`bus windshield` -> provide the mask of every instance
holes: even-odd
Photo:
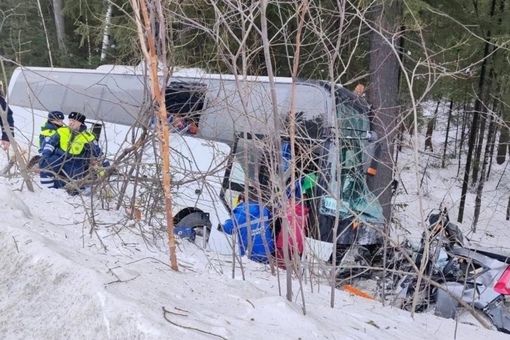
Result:
[[[383,223],[382,207],[373,193],[368,189],[364,171],[364,164],[369,161],[366,149],[369,143],[370,129],[369,119],[363,107],[356,105],[351,102],[337,100],[336,116],[338,127],[338,146],[331,145],[332,149],[337,151],[331,153],[328,163],[330,167],[330,195],[324,198],[320,209],[323,214],[334,216],[339,212],[341,218],[348,218],[354,215],[366,222],[375,223]]]

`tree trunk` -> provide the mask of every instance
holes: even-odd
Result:
[[[480,74],[481,85],[479,89],[477,98],[487,104],[480,106],[482,119],[479,132],[475,155],[473,160],[474,164],[473,166],[472,181],[474,186],[478,180],[483,181],[483,176],[478,177],[479,166],[481,158],[481,152],[484,139],[487,112],[488,100],[490,96],[490,90],[492,85],[492,81],[495,77],[494,67],[495,59],[498,50],[494,50],[495,48],[491,42],[492,32],[490,27],[487,31],[483,63],[489,62],[490,68],[487,79]],[[497,28],[495,28],[496,32],[496,36],[504,33],[500,31],[500,26],[501,26],[505,0],[502,0],[499,7],[500,15]],[[492,22],[496,12],[496,6],[497,0],[492,0],[490,9],[489,18]],[[490,60],[487,60],[490,56]]]
[[[442,164],[441,166],[443,169],[446,168],[446,159],[447,155],[448,141],[450,128],[452,116],[453,104],[453,100],[450,100],[450,104],[448,114],[447,124],[445,136],[444,147],[442,160]]]
[[[494,76],[493,68],[491,67],[489,74],[487,78],[483,87],[483,91],[484,92],[480,91],[479,96],[483,102],[481,106],[480,118],[481,118],[478,136],[476,145],[475,154],[473,160],[472,185],[475,185],[478,180],[482,180],[483,176],[478,177],[480,165],[481,160],[483,163],[482,156],[481,157],[483,144],[485,140],[485,130],[487,119],[487,113],[488,99],[490,95],[489,91],[492,85]],[[493,59],[496,53],[496,52],[491,55]]]
[[[498,128],[496,124],[494,124],[494,131],[493,131],[491,140],[489,141],[490,143],[490,153],[489,166],[487,172],[486,179],[485,177],[486,182],[489,178],[491,173],[492,166],[494,159],[494,154],[496,139]]]
[[[497,122],[501,120],[501,114],[496,112],[499,112],[499,103],[500,97],[494,97],[493,104],[491,120],[489,127],[488,140],[490,147],[489,157],[489,161],[487,173],[485,178],[480,179],[487,181],[490,175],[492,166],[495,146],[496,137],[498,130],[498,126]],[[498,90],[497,94],[501,94],[503,91]],[[502,86],[499,83],[498,86]]]
[[[506,212],[506,219],[507,221],[510,220],[510,196],[509,198]]]
[[[481,152],[483,144],[485,140],[485,129],[487,117],[486,107],[485,109],[486,104],[482,104],[482,110],[479,115],[480,118],[478,126],[477,138],[475,143],[473,159],[472,158],[473,167],[471,181],[471,185],[474,186],[478,183],[478,177],[480,169],[480,165],[483,161],[481,157]]]
[[[496,162],[500,165],[504,163],[506,161],[508,145],[510,144],[510,130],[507,124],[510,123],[510,122],[505,122],[501,128],[500,131],[500,135],[498,143],[497,152]]]
[[[471,230],[476,233],[476,226],[478,222],[481,206],[481,202],[485,181],[488,166],[490,158],[491,143],[490,142],[494,133],[495,127],[495,115],[493,112],[490,116],[490,119],[488,133],[481,170],[476,192],[475,205],[474,215],[473,222]]]
[[[483,109],[482,97],[483,97],[485,82],[485,75],[487,66],[487,62],[491,49],[491,31],[488,29],[487,37],[484,49],[484,53],[480,71],[478,94],[479,94],[475,102],[473,122],[471,128],[468,144],[469,146],[464,175],[462,190],[461,194],[458,219],[456,220],[460,223],[462,223],[464,213],[466,196],[468,187],[474,148],[477,136],[479,117]],[[495,10],[496,0],[492,0],[490,17],[493,17]]]
[[[469,176],[471,168],[471,162],[473,154],[474,145],[475,139],[476,141],[477,128],[479,117],[479,112],[475,109],[473,115],[473,119],[469,136],[468,147],[468,153],[466,159],[466,163],[464,171],[463,185],[462,187],[458,218],[457,221],[462,224],[465,205],[466,196],[469,182]],[[459,154],[459,160],[462,156],[462,154]],[[482,64],[482,71],[484,68]],[[476,109],[476,102],[475,107]],[[479,100],[476,101],[479,102]]]
[[[464,103],[463,107],[462,120],[460,136],[460,140],[458,150],[459,150],[458,159],[458,167],[456,177],[460,177],[461,166],[462,156],[464,144],[464,139],[465,141],[467,123],[468,119],[467,106],[467,99],[466,97]],[[457,136],[458,138],[458,133]]]
[[[433,152],[432,136],[435,128],[438,111],[441,100],[438,100],[434,114],[432,119],[428,122],[427,126],[425,144],[424,151],[427,151],[428,148],[430,148],[430,151]]]
[[[38,10],[40,16],[43,29],[45,35],[46,45],[48,51],[49,63],[52,68],[53,66],[53,60],[51,51],[51,47],[48,34],[46,27],[44,15],[43,14],[41,5],[40,0],[37,0]]]
[[[172,201],[170,167],[170,141],[169,132],[164,94],[164,87],[168,74],[163,77],[163,87],[160,87],[158,72],[159,59],[156,53],[156,45],[147,7],[146,0],[131,0],[131,4],[136,15],[135,20],[139,41],[146,64],[151,87],[151,94],[153,102],[156,108],[156,124],[158,132],[158,138],[162,161],[162,169],[163,185],[165,200],[165,209],[170,257],[170,265],[173,270],[178,271],[178,265],[176,253],[176,246],[172,213]],[[160,23],[164,25],[163,13],[161,3],[157,1],[155,6]],[[161,58],[162,67],[167,73],[166,60],[166,53]],[[159,39],[165,39],[164,34]]]
[[[62,8],[62,0],[52,0],[53,4],[53,9],[54,15],[57,40],[58,47],[61,52],[65,51],[65,31],[64,16]]]
[[[107,50],[110,46],[110,37],[109,33],[112,16],[112,12],[113,6],[110,2],[107,6],[107,8],[105,18],[105,24],[103,32],[103,36],[101,54],[100,60],[102,61],[106,58],[106,54]]]
[[[275,131],[280,131],[280,122],[278,114],[277,99],[275,84],[275,78],[273,70],[270,45],[270,40],[268,36],[268,25],[267,12],[268,0],[263,0],[259,2],[260,6],[261,37],[263,46],[264,58],[266,64],[267,74],[269,80],[269,84]],[[292,281],[289,282],[289,276],[287,276],[287,289],[286,296],[289,301],[292,301]],[[275,144],[278,150],[281,150],[281,141],[279,136],[275,136],[274,146]],[[284,175],[282,167],[278,167],[278,179],[283,182]],[[277,155],[278,165],[283,163],[282,155],[278,151]],[[286,203],[283,203],[283,207],[286,208]],[[284,220],[284,223],[289,223]]]
[[[392,158],[394,146],[394,138],[398,117],[398,83],[399,65],[398,56],[392,44],[393,36],[397,30],[402,12],[401,2],[397,1],[385,2],[379,0],[373,11],[374,24],[375,28],[370,37],[370,82],[368,96],[373,109],[372,125],[386,146],[382,151],[378,176],[370,177],[367,181],[370,190],[378,196],[384,211],[384,216],[388,224],[391,219],[391,185],[393,177],[393,162]]]

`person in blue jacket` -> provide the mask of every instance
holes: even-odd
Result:
[[[3,89],[4,88],[0,87],[0,106],[2,110],[6,113],[7,122],[10,130],[12,134],[13,137],[14,135],[14,124],[13,113],[12,111],[8,106],[4,97]],[[6,132],[6,128],[4,125],[4,120],[0,118],[0,126],[2,131],[1,142],[1,147],[5,150],[9,149],[10,144],[10,140]]]
[[[63,186],[63,182],[56,179],[56,174],[58,173],[63,161],[63,153],[53,152],[48,158],[46,162],[39,161],[40,169],[40,179],[42,187],[51,188],[59,188]],[[58,129],[63,128],[64,122],[64,114],[59,111],[52,111],[48,113],[48,119],[41,127],[41,132],[39,136],[39,152],[41,156],[46,144],[52,142],[52,137],[56,134]],[[50,145],[46,148],[54,150],[53,146]]]
[[[41,132],[39,136],[39,152],[41,153],[44,147],[44,144],[56,133],[59,128],[63,127],[64,123],[64,119],[65,117],[63,113],[59,111],[52,111],[48,113],[48,118],[45,123],[41,127]]]
[[[72,112],[69,115],[69,125],[71,132],[68,142],[66,152],[67,159],[64,165],[64,169],[70,178],[75,180],[84,177],[89,169],[91,163],[97,163],[97,159],[101,156],[102,152],[97,140],[94,134],[87,130],[85,123],[86,118],[82,113]]]
[[[237,232],[237,239],[241,256],[247,255],[250,260],[263,263],[269,263],[271,256],[275,249],[274,240],[270,226],[271,220],[271,211],[266,207],[262,206],[257,202],[257,198],[253,197],[246,202],[241,196],[239,199],[239,203],[233,210],[233,219],[228,219],[222,227],[224,232],[231,235]],[[248,219],[247,212],[250,214]]]
[[[70,126],[59,128],[55,134],[46,140],[41,152],[41,158],[39,164],[40,168],[44,170],[41,173],[41,185],[45,179],[44,173],[49,173],[58,174],[62,179],[73,180],[79,179],[85,176],[91,163],[101,155],[101,151],[94,134],[88,131],[85,124],[86,117],[82,114],[77,112],[71,112],[68,117]],[[48,187],[61,188],[65,183],[55,179],[54,185]]]

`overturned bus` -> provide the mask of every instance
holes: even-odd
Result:
[[[382,244],[384,224],[381,205],[365,184],[369,166],[373,161],[377,137],[371,129],[368,113],[369,107],[364,99],[341,86],[322,81],[299,80],[293,83],[291,78],[275,77],[273,90],[267,77],[208,74],[198,70],[183,69],[175,72],[167,79],[165,95],[167,109],[170,118],[178,115],[199,126],[192,136],[184,130],[176,138],[182,142],[195,141],[186,156],[178,153],[172,159],[174,163],[200,162],[194,157],[202,152],[211,153],[220,144],[224,154],[230,146],[230,154],[220,175],[215,163],[216,177],[221,177],[220,186],[212,191],[192,189],[195,194],[175,195],[173,217],[177,224],[190,214],[205,213],[209,216],[208,227],[221,223],[228,217],[237,196],[247,191],[257,191],[264,203],[274,207],[294,186],[291,181],[313,172],[317,179],[307,203],[310,207],[308,236],[331,244],[335,241],[342,249],[351,245],[376,246]],[[106,153],[112,156],[129,146],[129,135],[136,135],[151,126],[152,116],[148,79],[142,68],[104,65],[94,70],[33,67],[16,68],[9,85],[9,105],[16,111],[16,128],[26,133],[37,133],[49,110],[60,110],[67,114],[72,111],[83,112]],[[224,241],[221,247],[212,245],[220,238],[213,226],[209,240],[210,247],[217,250],[224,247]],[[204,171],[212,168],[203,164],[195,171]],[[217,162],[219,157],[204,157]],[[201,217],[196,223],[205,223]],[[180,177],[187,176],[184,170]]]

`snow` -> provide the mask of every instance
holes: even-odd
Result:
[[[185,240],[178,240],[177,256],[179,263],[179,272],[170,270],[168,249],[164,235],[139,221],[128,220],[125,211],[104,210],[97,204],[91,207],[89,198],[70,197],[63,191],[42,191],[37,185],[34,193],[27,191],[18,175],[11,178],[0,178],[0,208],[3,212],[0,231],[0,285],[3,294],[0,303],[0,339],[267,339],[508,339],[507,335],[427,314],[411,313],[339,290],[335,291],[334,307],[330,307],[331,290],[324,280],[308,277],[301,290],[298,281],[294,279],[292,303],[286,300],[286,273],[281,270],[273,276],[268,266],[243,260],[244,278],[238,263],[232,276],[232,258],[207,251]],[[400,160],[402,184],[396,202],[403,207],[396,215],[403,228],[395,228],[395,235],[414,237],[421,233],[419,207],[425,214],[443,202],[456,214],[460,193],[455,163],[445,170],[437,168],[437,158],[420,154],[420,165],[413,164],[413,150],[409,139]],[[505,247],[508,243],[507,222],[504,217],[508,195],[508,173],[503,174],[504,166],[493,166],[494,175],[487,184],[478,233],[470,235],[472,239],[492,246]],[[466,218],[460,229],[468,233],[475,197],[469,193]],[[430,164],[420,192],[415,175],[423,171],[428,156]],[[1,153],[0,167],[7,163],[7,154]],[[505,184],[496,189],[497,182],[502,175]],[[98,225],[91,228],[92,218]]]

